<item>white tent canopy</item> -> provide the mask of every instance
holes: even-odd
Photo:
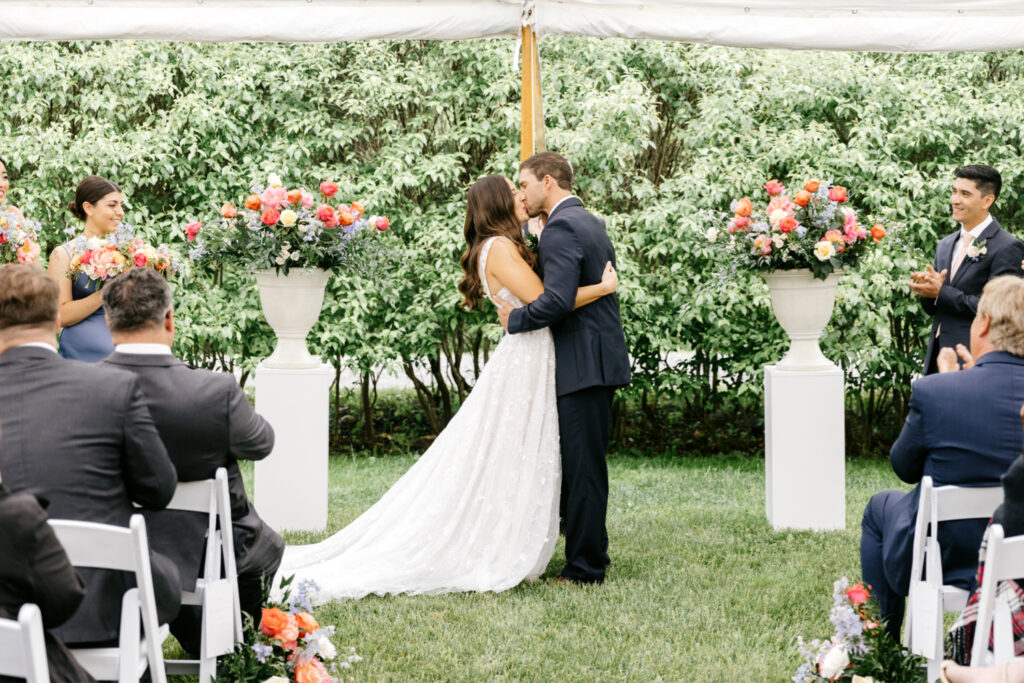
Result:
[[[526,0],[526,8],[517,0],[266,0],[254,2],[227,0],[0,0],[0,40],[142,39],[180,41],[259,41],[330,42],[375,39],[463,39],[519,36],[522,23],[532,24],[537,35],[563,34],[684,41],[695,43],[769,48],[900,51],[1000,50],[1024,47],[1024,2],[1013,0]]]

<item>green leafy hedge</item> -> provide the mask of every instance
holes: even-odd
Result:
[[[1012,231],[1021,224],[1023,53],[920,55],[760,51],[612,40],[547,38],[540,45],[549,148],[569,156],[578,175],[577,192],[590,209],[606,217],[619,257],[624,325],[634,361],[635,383],[618,406],[617,426],[656,424],[667,409],[706,424],[711,416],[759,425],[762,366],[778,358],[785,346],[760,279],[733,269],[703,236],[711,225],[722,227],[729,203],[771,177],[800,181],[813,175],[846,186],[859,213],[886,224],[891,239],[842,280],[837,309],[822,345],[847,371],[851,449],[875,451],[899,425],[913,374],[919,368],[928,321],[905,286],[909,271],[929,260],[937,238],[952,230],[947,193],[955,165],[981,161],[1001,168],[1005,188],[994,213]],[[130,221],[153,238],[187,249],[181,228],[188,219],[213,217],[223,201],[241,202],[250,183],[276,171],[287,183],[315,187],[323,178],[337,181],[344,196],[392,219],[394,266],[385,278],[371,280],[343,273],[330,284],[323,316],[311,336],[316,352],[361,374],[364,418],[372,412],[374,375],[387,366],[417,378],[416,396],[432,431],[442,427],[474,382],[444,362],[471,354],[478,368],[500,336],[492,309],[469,313],[457,306],[465,189],[488,172],[514,175],[518,163],[519,87],[511,40],[457,42],[373,42],[337,45],[104,43],[1,43],[0,64],[4,114],[0,119],[0,156],[7,157],[15,180],[11,199],[44,225],[48,249],[60,243],[74,223],[65,207],[79,178],[95,172],[123,184]],[[250,275],[227,266],[215,275],[177,284],[178,353],[195,365],[251,370],[272,344]]]

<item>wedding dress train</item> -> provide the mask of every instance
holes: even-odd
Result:
[[[550,560],[558,533],[558,500],[560,489],[560,453],[555,385],[555,355],[549,329],[503,336],[460,410],[417,462],[368,510],[341,531],[317,544],[287,547],[277,577],[295,576],[295,582],[312,578],[320,588],[311,595],[315,604],[376,594],[425,594],[471,591],[502,591],[542,574]],[[491,238],[481,249],[480,271],[485,293],[490,296],[484,275],[486,258],[495,238]],[[524,304],[504,287],[498,295],[517,307]]]

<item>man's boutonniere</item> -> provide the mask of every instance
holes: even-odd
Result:
[[[539,237],[531,232],[527,232],[524,236],[530,251],[535,254],[539,254]]]
[[[972,262],[976,262],[987,254],[986,240],[973,242],[973,243],[967,247],[966,255]]]

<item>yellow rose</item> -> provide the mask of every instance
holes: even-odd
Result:
[[[835,248],[830,241],[819,241],[814,248],[814,255],[821,261],[828,261],[835,253]]]
[[[280,223],[285,226],[288,227],[294,226],[298,218],[297,213],[289,209],[287,209],[280,213]]]

